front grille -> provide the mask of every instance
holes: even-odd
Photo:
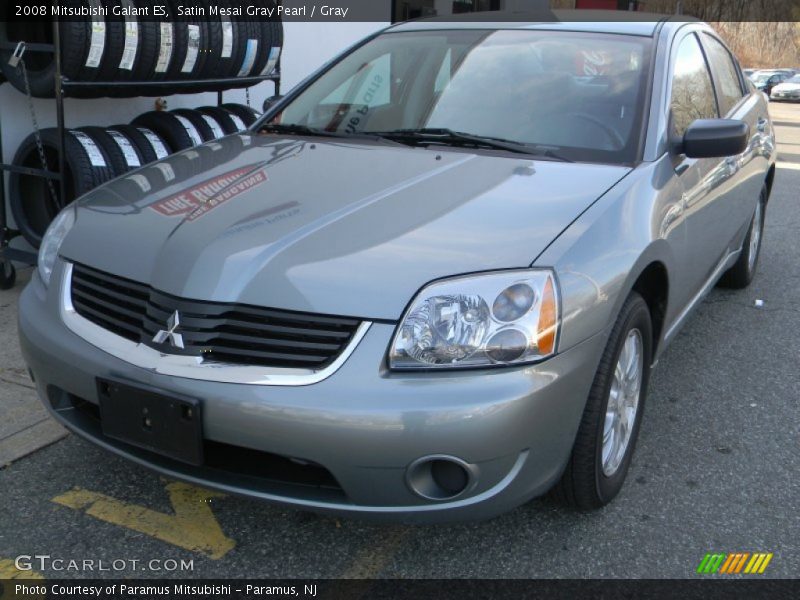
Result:
[[[72,304],[78,314],[97,325],[131,341],[143,343],[166,353],[201,356],[207,362],[320,370],[331,364],[347,347],[361,322],[356,319],[257,307],[247,305],[189,300],[168,295],[142,284],[74,263],[71,286]],[[182,337],[184,349],[177,349],[169,337],[164,344],[155,344],[153,339],[159,331],[166,330],[170,318],[177,310],[179,314],[180,326],[174,331]]]

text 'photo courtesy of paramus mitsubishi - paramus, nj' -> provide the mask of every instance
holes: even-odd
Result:
[[[19,318],[21,347],[45,406],[59,422],[97,445],[171,477],[236,494],[316,511],[417,521],[488,518],[552,490],[557,498],[579,508],[602,507],[622,489],[640,427],[651,369],[699,301],[719,281],[737,289],[749,285],[756,270],[775,164],[775,143],[765,95],[746,83],[737,60],[707,24],[654,18],[649,22],[494,23],[421,21],[392,26],[345,52],[280,100],[249,130],[180,153],[103,185],[61,211],[41,244],[37,273],[24,291]]]

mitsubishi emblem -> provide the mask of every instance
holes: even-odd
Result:
[[[153,342],[157,344],[163,344],[168,341],[173,346],[179,349],[184,349],[185,347],[182,335],[176,332],[180,325],[180,319],[179,312],[176,310],[169,318],[167,321],[167,329],[158,331],[158,333],[153,337]]]

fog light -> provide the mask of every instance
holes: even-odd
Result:
[[[422,498],[441,501],[456,498],[475,485],[477,469],[474,465],[452,456],[435,455],[421,458],[417,460],[409,466],[406,476],[407,483],[413,492]]]

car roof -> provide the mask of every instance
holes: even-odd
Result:
[[[676,19],[670,15],[629,11],[581,10],[524,12],[498,11],[441,16],[404,22],[389,28],[391,32],[451,29],[513,29],[578,31],[582,32],[622,34],[652,37],[657,33],[660,23]],[[696,20],[681,16],[679,19],[683,22]]]

